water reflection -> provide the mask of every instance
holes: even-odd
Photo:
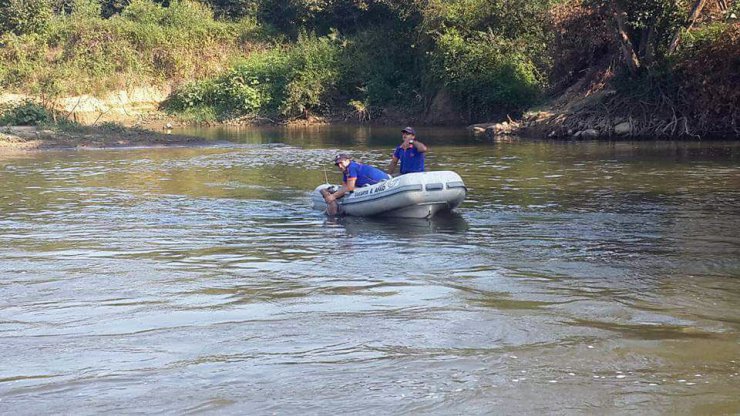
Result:
[[[444,213],[428,219],[410,218],[383,218],[339,217],[327,217],[325,224],[329,226],[339,226],[346,230],[347,236],[378,235],[383,235],[402,239],[421,236],[428,236],[436,234],[461,234],[468,230],[468,224],[462,215],[456,212]]]
[[[284,126],[256,128],[224,127],[190,127],[173,130],[178,134],[194,135],[214,140],[226,140],[234,143],[247,144],[262,144],[285,143],[306,148],[342,147],[356,149],[363,149],[385,147],[390,150],[401,141],[400,131],[401,127],[338,125],[318,125],[320,126],[298,127]],[[416,129],[418,137],[423,137],[426,143],[434,146],[441,145],[456,145],[461,146],[479,144],[481,139],[474,136],[459,128],[429,128],[421,127]]]

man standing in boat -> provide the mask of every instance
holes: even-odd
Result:
[[[392,175],[399,161],[400,161],[400,175],[415,172],[424,172],[425,154],[429,148],[426,145],[416,139],[415,130],[411,127],[407,127],[402,130],[402,136],[403,142],[395,149],[387,172]]]
[[[348,193],[353,191],[357,188],[375,184],[385,180],[390,179],[390,176],[381,170],[371,166],[359,163],[353,160],[347,154],[339,154],[334,158],[334,163],[343,173],[343,183],[341,188],[333,193],[325,189],[320,190],[322,195],[327,204],[327,214],[331,215],[335,215],[339,213],[339,207],[336,201]]]

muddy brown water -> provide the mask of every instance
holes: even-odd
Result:
[[[470,137],[460,130],[420,129],[419,137],[429,145],[428,169],[457,171],[469,186],[469,196],[455,215],[429,220],[328,219],[308,206],[308,194],[317,184],[340,179],[329,160],[339,150],[371,164],[386,166],[393,145],[400,139],[397,129],[324,127],[283,129],[204,129],[187,131],[221,141],[209,147],[40,152],[0,157],[0,413],[6,414],[451,414],[737,414],[740,410],[740,144],[728,142],[626,142],[622,143],[517,141],[492,144]]]

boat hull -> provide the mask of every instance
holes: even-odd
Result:
[[[406,174],[374,185],[358,188],[353,192],[343,197],[338,201],[341,215],[372,217],[376,216],[410,218],[430,218],[438,213],[450,211],[460,205],[467,195],[467,190],[461,178],[457,173],[450,171],[437,171]],[[317,187],[311,195],[312,204],[315,209],[326,210],[327,206],[320,191],[337,185],[324,184]]]

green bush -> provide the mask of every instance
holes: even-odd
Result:
[[[207,6],[201,3],[189,0],[174,0],[170,2],[169,7],[165,8],[160,24],[173,27],[186,27],[190,29],[201,30],[216,29],[219,25],[204,25],[203,23],[215,22],[212,10]]]
[[[534,101],[541,90],[552,58],[545,51],[548,27],[543,16],[551,0],[415,0],[404,2],[381,0],[214,0],[199,2],[190,0],[53,0],[57,16],[40,13],[44,27],[0,35],[0,87],[49,96],[105,92],[147,84],[181,85],[166,103],[170,111],[187,112],[197,118],[227,118],[250,114],[283,117],[291,117],[334,110],[347,111],[348,101],[359,115],[391,107],[418,114],[426,110],[431,98],[441,89],[447,89],[457,101],[459,112],[475,119],[520,109]],[[33,3],[40,4],[48,0],[0,0],[0,5]],[[214,19],[214,15],[240,21]]]
[[[164,9],[159,5],[149,0],[132,0],[121,13],[121,18],[132,22],[143,24],[156,25],[161,21],[164,14]]]
[[[320,38],[313,35],[300,35],[298,42],[291,47],[277,46],[267,50],[252,53],[228,72],[214,79],[191,83],[175,92],[169,101],[167,107],[170,111],[183,111],[200,107],[208,107],[216,111],[219,118],[224,119],[245,115],[269,115],[296,116],[308,111],[321,111],[321,105],[328,102],[335,91],[339,74],[337,57],[340,50],[339,44],[327,37]]]
[[[0,116],[0,125],[38,125],[48,122],[51,118],[48,111],[42,106],[32,101],[25,101],[13,107],[12,107],[5,111]]]
[[[253,53],[235,67],[223,75],[213,79],[195,82],[188,84],[174,93],[169,99],[166,108],[171,111],[181,112],[203,108],[207,108],[216,113],[219,119],[226,119],[242,115],[264,113],[275,98],[279,97],[284,84],[288,58],[279,47],[271,50]]]
[[[0,35],[4,32],[11,32],[19,35],[24,34],[43,33],[48,23],[52,16],[52,5],[50,0],[0,0]]]
[[[341,49],[338,43],[328,37],[319,38],[314,35],[307,35],[305,33],[300,35],[297,44],[291,49],[284,92],[280,104],[280,112],[284,115],[297,115],[310,110],[318,110],[322,102],[327,102],[336,89],[337,82],[339,78],[338,57]]]
[[[72,14],[75,18],[80,19],[95,19],[101,17],[101,3],[97,0],[73,0],[72,9]]]
[[[412,37],[403,31],[387,27],[383,30],[370,30],[362,32],[348,39],[340,57],[341,75],[339,90],[346,97],[368,103],[372,106],[383,105],[417,105],[416,101],[409,104],[408,97],[419,91],[422,78],[417,51],[410,41]],[[396,39],[390,43],[388,39]]]
[[[682,51],[677,57],[672,67],[676,80],[674,87],[676,92],[674,101],[692,121],[698,129],[711,132],[722,132],[736,135],[740,128],[740,89],[738,89],[738,67],[740,67],[740,25],[733,24],[716,23],[692,32]]]
[[[173,2],[167,8],[148,0],[135,0],[120,14],[107,19],[100,17],[99,5],[96,0],[72,0],[68,6],[71,14],[62,14],[51,17],[42,33],[18,35],[12,32],[0,34],[0,87],[26,93],[48,96],[65,94],[102,93],[139,85],[181,83],[218,74],[238,60],[246,49],[260,43],[261,27],[252,17],[236,22],[214,21],[211,11],[202,4],[186,0]],[[53,84],[53,95],[47,87]]]
[[[257,0],[206,0],[205,2],[209,5],[216,15],[221,18],[240,19],[245,17],[249,17],[251,18],[256,16],[259,5]]]
[[[431,73],[456,99],[472,120],[483,119],[492,115],[516,111],[532,104],[536,101],[543,85],[542,76],[530,58],[516,42],[504,40],[490,33],[479,33],[469,38],[464,38],[457,30],[451,29],[439,36],[437,47],[431,55]]]

